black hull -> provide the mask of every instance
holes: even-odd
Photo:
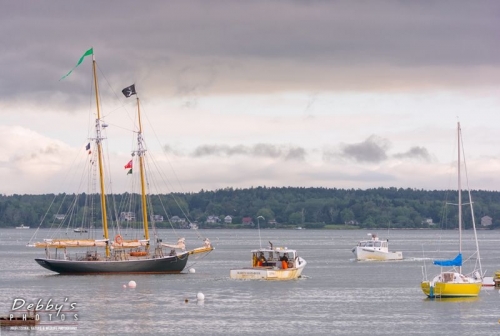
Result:
[[[120,274],[139,273],[162,274],[173,274],[182,272],[187,264],[189,253],[184,253],[177,256],[170,256],[159,258],[118,261],[110,261],[106,260],[100,261],[80,261],[52,259],[44,259],[40,258],[34,260],[41,266],[51,271],[61,274]]]

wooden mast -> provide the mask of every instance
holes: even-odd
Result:
[[[142,213],[143,221],[144,237],[148,242],[145,249],[149,249],[149,241],[148,218],[147,206],[146,193],[145,172],[144,163],[144,157],[146,150],[144,149],[142,135],[142,126],[140,110],[140,102],[138,96],[136,92],[137,108],[138,118],[139,130],[137,138],[138,144],[138,148],[137,153],[139,157],[140,178],[141,182],[141,195]]]
[[[101,126],[101,121],[100,104],[98,90],[98,84],[96,68],[96,63],[94,54],[92,54],[93,76],[94,80],[95,94],[97,110],[97,115],[95,127],[96,127],[96,141],[98,153],[98,161],[100,181],[102,222],[104,238],[107,240],[109,239],[108,227],[107,222],[107,210],[105,193],[104,174],[102,154],[102,147]],[[106,256],[109,257],[110,253],[109,241],[106,245]]]

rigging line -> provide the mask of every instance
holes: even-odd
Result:
[[[158,199],[162,207],[164,215],[165,214],[166,215],[168,223],[170,224],[171,228],[176,236],[178,237],[176,238],[180,238],[174,227],[165,205],[161,197],[161,195],[158,191],[160,190],[155,182],[154,186],[156,189],[158,195]],[[148,160],[145,160],[145,164],[149,167],[150,166],[149,161],[154,161],[154,159],[149,156],[148,155]],[[155,164],[154,166],[158,168]],[[149,168],[148,171],[151,171]],[[149,177],[147,177],[148,179],[149,181]]]
[[[146,120],[147,120],[151,130],[160,146],[160,148],[163,148],[160,143],[159,138],[149,118],[147,113],[144,113],[141,115],[145,116]],[[171,163],[164,150],[162,150],[162,152],[166,158],[177,181],[182,191],[184,189]],[[192,223],[189,218],[184,211],[180,206],[175,195],[171,194],[174,199],[174,200],[184,215],[189,221],[191,223]],[[196,230],[195,231],[198,237],[198,238],[203,240],[203,236],[202,238],[196,228]],[[144,144],[146,149],[148,147],[145,139],[143,139]],[[151,160],[154,164],[157,167],[156,161],[152,158]],[[157,168],[159,173],[161,177],[161,169]],[[145,112],[145,109],[143,109],[143,112]],[[173,186],[171,189],[174,190]],[[165,181],[167,180],[169,179],[165,179]]]
[[[213,250],[211,250],[205,253],[198,259],[194,262],[188,266],[184,267],[188,269],[192,267],[209,255]]]
[[[103,165],[105,172],[104,176],[105,180],[104,183],[107,189],[105,194],[106,200],[106,207],[110,207],[113,202],[112,189],[111,171],[108,163],[112,161],[109,159],[109,151],[108,147],[107,142],[101,140],[108,138],[106,129],[105,128],[101,130],[101,135],[102,139],[100,140],[102,149],[102,157]],[[114,225],[111,225],[110,229],[111,229],[114,235]],[[110,219],[110,224],[113,224],[112,219],[111,221],[112,215]],[[111,215],[114,213],[109,209],[111,211]]]
[[[47,211],[42,218],[37,229],[32,237],[31,236],[30,242],[33,240],[36,235],[38,231],[41,227],[45,221],[48,215],[50,209],[55,205],[55,201],[60,194],[60,193],[57,195],[55,195]],[[76,163],[78,157],[82,155],[81,151],[77,150],[75,153],[72,164],[69,166],[77,166]],[[71,170],[66,170],[63,178],[62,179],[62,184],[65,184],[70,179],[69,175]],[[56,230],[51,233],[52,229],[54,229],[55,221],[54,217],[51,223],[49,234],[55,235],[54,234],[58,231]],[[64,202],[64,200],[67,196],[67,194],[64,194],[63,199],[57,210],[57,213],[59,213],[61,209]],[[62,229],[63,222],[61,222],[58,229]],[[80,190],[80,188],[76,189]]]
[[[176,204],[177,206],[181,211],[181,212],[191,225],[192,223],[187,213],[185,212],[183,207],[179,204],[179,200],[178,199],[172,191],[170,195]],[[163,181],[168,180],[165,176],[161,176],[162,172],[157,162],[154,158],[150,156],[150,161],[151,159],[152,164],[156,169],[156,170],[162,179]],[[199,231],[195,227],[195,232],[198,238],[199,239],[203,241],[204,237],[200,235]]]
[[[155,238],[155,242],[158,242],[159,235],[157,230],[156,223],[154,216],[154,212],[152,199],[150,194],[148,194],[147,197],[147,207],[148,213],[147,215],[149,216],[152,229],[153,233],[153,235]]]
[[[146,209],[147,211],[146,216],[151,216],[149,217],[150,219],[151,225],[155,239],[156,240],[158,239],[158,235],[155,221],[154,220],[154,213],[153,204],[150,193],[149,192],[146,196]],[[146,190],[151,190],[150,177],[150,175],[146,172],[145,177]],[[144,166],[144,170],[147,172],[150,170],[146,169],[148,165],[148,160],[143,160]],[[145,147],[142,148],[145,149]]]
[[[156,140],[157,140],[158,144],[162,150],[162,153],[166,159],[177,181],[182,192],[185,193],[184,189],[180,180],[177,175],[173,166],[172,165],[171,161],[168,156],[160,142],[157,133],[156,133],[148,116],[148,114],[145,114],[146,120],[147,120],[154,135]]]
[[[466,183],[468,194],[472,219],[473,228],[475,240],[477,256],[477,259],[479,264],[479,268],[481,276],[482,276],[482,267],[480,259],[479,246],[477,236],[475,220],[473,204],[469,183],[468,174],[465,156],[465,151],[463,141],[463,136],[461,131],[460,134],[460,140],[462,144],[461,148],[462,148],[464,166],[466,181]]]
[[[169,197],[170,196],[174,201],[177,206],[181,211],[181,212],[186,219],[187,219],[189,224],[193,224],[193,223],[189,217],[190,217],[184,210],[184,208],[179,204],[179,200],[178,197],[176,197],[174,193],[170,193],[170,195],[166,195],[166,197]],[[194,231],[198,239],[203,240],[205,239],[200,233],[196,226],[194,226]],[[191,229],[193,226],[194,225],[190,225]]]
[[[37,228],[32,236],[29,241],[29,244],[31,244],[36,235],[39,230],[41,226],[44,222],[46,217],[47,217],[49,211],[52,207],[53,206],[58,195],[54,195],[54,196],[47,210],[43,216]]]
[[[100,74],[108,86],[110,90],[114,95],[117,101],[122,105],[118,107],[109,113],[105,114],[107,116],[111,115],[114,112],[123,107],[127,113],[128,116],[131,121],[135,120],[130,116],[131,114],[126,107],[126,104],[124,104],[122,99],[120,99],[121,97],[113,88],[108,80],[106,76],[99,66],[99,65],[96,61],[95,63]],[[104,113],[103,116],[104,118]]]
[[[94,128],[93,126],[97,117],[96,114],[94,101],[95,97],[94,92],[94,81],[90,80],[89,104],[88,111],[89,111],[88,116],[87,136],[87,140],[88,139],[92,138]],[[92,70],[92,66],[91,64],[91,68]]]

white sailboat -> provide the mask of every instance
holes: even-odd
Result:
[[[125,194],[122,198],[122,205],[126,205],[129,209],[120,211],[121,205],[114,202],[119,195],[106,194],[106,186],[109,181],[104,174],[110,170],[105,167],[106,160],[103,143],[106,138],[104,132],[107,126],[102,116],[95,58],[92,47],[80,58],[76,68],[86,56],[92,56],[92,77],[96,106],[93,125],[94,136],[90,138],[94,145],[89,144],[85,147],[89,154],[83,165],[89,170],[81,175],[89,178],[89,183],[81,184],[89,188],[88,192],[76,195],[67,203],[53,201],[59,208],[68,208],[68,214],[53,228],[51,237],[35,242],[36,232],[27,246],[44,248],[46,257],[35,259],[38,264],[47,269],[62,274],[94,274],[109,273],[113,274],[134,273],[180,273],[186,267],[189,257],[193,255],[203,255],[213,250],[209,240],[205,238],[203,246],[187,251],[184,237],[179,237],[177,244],[166,244],[160,237],[154,220],[152,199],[155,195],[148,193],[150,177],[149,170],[154,164],[147,165],[146,149],[141,119],[140,100],[133,84],[122,91],[127,98],[135,94],[137,105],[137,129],[135,133],[135,141],[136,146],[132,152],[132,159],[127,165],[133,177],[138,177],[139,183],[131,183],[138,186],[141,191]],[[88,238],[82,239],[81,234],[77,237],[72,238],[63,233],[64,225],[68,227],[72,219],[77,219],[86,224],[78,223],[76,233],[81,233],[84,227],[102,226],[102,237],[93,237],[95,230],[90,230]],[[133,223],[141,224],[142,230],[134,230],[136,237],[127,237],[125,227]],[[134,195],[140,196],[138,202],[131,200]],[[138,173],[132,174],[132,165],[137,168]],[[73,249],[80,252],[70,254],[67,249]],[[135,212],[141,213],[139,218],[135,218]],[[149,235],[152,228],[153,236]],[[62,213],[57,208],[57,214]],[[198,238],[204,239],[198,233]],[[96,202],[97,210],[93,207]],[[44,219],[51,217],[46,215]]]
[[[433,264],[441,267],[441,272],[431,280],[425,280],[421,282],[421,289],[429,298],[468,297],[478,297],[482,286],[482,276],[483,276],[480,259],[479,248],[474,217],[473,204],[469,187],[467,181],[467,186],[469,202],[475,239],[476,251],[472,257],[475,257],[477,261],[476,267],[466,274],[463,274],[462,237],[463,222],[462,221],[462,200],[461,163],[461,151],[462,137],[460,123],[457,123],[458,145],[458,205],[458,254],[454,259],[446,260],[435,260]],[[443,271],[443,267],[452,267],[451,269]],[[426,277],[425,266],[424,269],[424,280]]]

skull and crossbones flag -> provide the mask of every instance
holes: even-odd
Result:
[[[135,85],[135,84],[132,85],[127,87],[122,90],[122,92],[127,98],[135,94],[136,94]]]

